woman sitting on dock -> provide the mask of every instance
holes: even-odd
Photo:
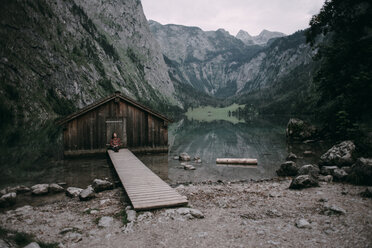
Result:
[[[121,142],[120,138],[118,138],[116,132],[115,132],[112,134],[112,138],[110,142],[110,147],[114,152],[118,152],[120,148]]]

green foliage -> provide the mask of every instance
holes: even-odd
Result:
[[[33,242],[34,236],[23,232],[17,232],[14,237],[14,240],[17,245],[21,246],[25,246],[32,242]]]
[[[339,137],[344,132],[352,131],[352,125],[365,116],[370,116],[370,112],[372,108],[372,38],[371,34],[372,24],[372,5],[369,1],[363,0],[333,0],[326,1],[319,14],[313,16],[310,22],[310,28],[307,32],[307,41],[314,47],[319,50],[315,58],[320,62],[320,68],[314,79],[320,97],[318,103],[323,120],[328,123],[330,130],[335,130],[334,134]]]
[[[76,110],[76,108],[73,102],[70,100],[66,98],[60,96],[56,94],[56,92],[51,88],[47,90],[46,100],[48,103],[48,104],[56,114],[61,115],[66,115],[70,114]]]
[[[105,90],[105,92],[109,93],[113,93],[115,90],[110,79],[105,78],[98,80],[98,84]]]
[[[128,223],[127,214],[125,210],[126,209],[122,209],[122,210],[114,215],[114,217],[121,220],[124,226],[125,225]]]

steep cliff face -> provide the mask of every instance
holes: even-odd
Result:
[[[139,0],[114,1],[82,0],[58,0],[54,1],[40,0],[31,1],[21,0],[3,0],[0,4],[2,10],[0,15],[0,96],[2,121],[14,124],[21,124],[32,120],[32,124],[37,120],[45,121],[68,113],[116,90],[120,91],[140,101],[153,107],[162,109],[170,105],[180,105],[176,99],[174,86],[168,75],[167,68],[157,43],[152,37]]]
[[[275,86],[295,70],[301,70],[302,67],[312,63],[310,47],[306,44],[304,32],[298,32],[292,35],[269,40],[270,39],[284,34],[263,31],[257,38],[258,43],[268,42],[266,46],[252,45],[245,44],[239,39],[222,30],[205,32],[198,28],[175,25],[163,25],[150,20],[150,29],[159,43],[166,58],[166,62],[169,67],[169,72],[173,80],[181,83],[191,85],[195,88],[205,93],[222,98],[231,97],[258,91]],[[244,37],[249,37],[249,34]]]

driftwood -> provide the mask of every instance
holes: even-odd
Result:
[[[257,165],[257,159],[245,158],[217,158],[216,161],[217,164],[233,164],[250,165]]]

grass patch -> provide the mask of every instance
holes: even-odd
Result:
[[[127,214],[125,210],[124,209],[114,215],[114,218],[120,219],[122,221],[123,225],[126,225],[128,223]]]
[[[187,118],[190,120],[194,120],[206,122],[211,122],[217,120],[223,120],[231,122],[234,124],[245,121],[243,119],[239,120],[237,117],[232,115],[232,112],[237,111],[238,107],[242,109],[246,106],[244,105],[233,104],[229,106],[228,107],[218,108],[210,106],[204,106],[196,108],[189,108],[187,112],[186,113]],[[229,113],[230,111],[230,115],[229,117]]]
[[[0,227],[0,238],[16,245],[16,246],[23,247],[33,242],[34,242],[38,243],[41,248],[55,248],[59,247],[59,243],[46,243],[36,239],[34,235],[23,232],[19,232],[6,229],[2,227]]]

